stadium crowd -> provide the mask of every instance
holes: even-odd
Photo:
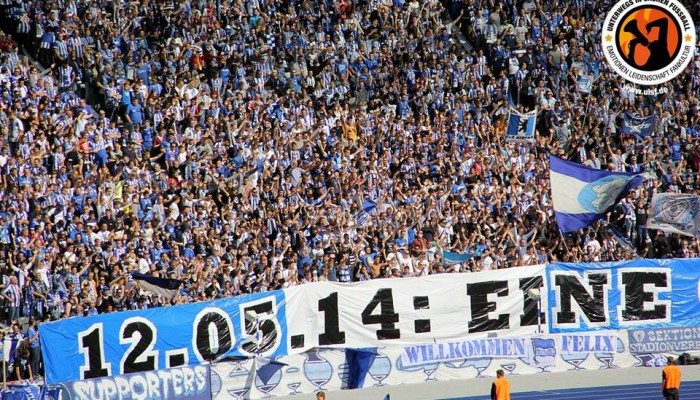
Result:
[[[598,33],[610,1],[481,1],[335,0],[275,1],[266,0],[152,1],[1,1],[0,6],[0,129],[2,135],[0,197],[0,237],[5,321],[31,316],[44,320],[199,301],[328,280],[346,282],[518,267],[556,261],[600,261],[644,257],[696,257],[700,248],[697,240],[645,229],[650,197],[659,191],[698,193],[700,56],[658,96],[639,96],[610,70],[600,50]],[[605,219],[582,231],[564,235],[556,227],[549,190],[549,152],[596,168],[618,171],[648,171],[655,176],[633,192]],[[507,143],[504,138],[511,102],[521,112],[538,108],[536,143]],[[184,281],[179,295],[167,300],[139,289],[129,274],[132,270]],[[658,116],[654,136],[641,140],[619,134],[624,111]],[[591,95],[577,90],[578,74],[596,76]],[[474,256],[456,266],[444,262],[442,250]],[[633,252],[612,238],[608,226],[614,226],[634,244]],[[698,23],[699,4],[687,4]]]

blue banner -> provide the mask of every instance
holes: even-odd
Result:
[[[693,352],[700,351],[700,327],[693,327],[672,328],[642,329],[628,330],[629,349],[632,354],[676,353]]]
[[[0,393],[0,397],[4,400],[37,400],[41,398],[41,394],[39,386],[34,385],[16,385],[8,384],[6,390],[4,390]]]
[[[117,376],[92,379],[63,383],[62,398],[68,400],[184,400],[210,400],[212,396],[210,383],[211,379],[209,365],[199,365],[190,367],[181,367],[156,371],[143,372]]]
[[[547,320],[550,333],[587,331],[609,329],[642,329],[672,327],[689,327],[700,326],[700,299],[698,293],[700,276],[699,259],[661,260],[637,259],[628,261],[609,263],[556,263],[548,266],[546,275],[548,295]]]
[[[442,343],[428,343],[420,345],[404,346],[401,356],[401,359],[404,366],[422,365],[427,363],[489,357],[500,358],[526,358],[532,346],[530,338],[520,337],[510,337],[506,338],[495,338],[464,340]]]
[[[233,356],[249,356],[257,354],[273,357],[287,354],[287,334],[285,296],[283,290],[186,305],[98,315],[90,318],[76,318],[39,325],[47,382],[51,384],[66,381],[72,381],[205,363]],[[256,316],[246,319],[246,314]]]
[[[511,107],[506,134],[506,141],[511,142],[521,142],[534,143],[535,139],[536,119],[536,111],[528,112],[530,113],[523,114],[512,108]]]

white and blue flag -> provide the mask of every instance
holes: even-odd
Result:
[[[653,115],[645,117],[638,117],[626,112],[623,115],[624,121],[621,129],[622,133],[639,137],[647,137],[652,135],[656,121],[656,116]]]
[[[700,238],[700,196],[678,193],[659,193],[652,197],[650,213],[647,228],[660,230],[666,232]]]
[[[625,236],[621,234],[618,230],[611,226],[609,227],[609,231],[615,241],[627,252],[637,254],[636,250],[632,243]]]
[[[459,264],[463,264],[473,257],[473,254],[469,253],[459,253],[443,250],[442,252],[442,256],[444,264],[447,267]]]
[[[357,226],[361,228],[366,226],[371,218],[371,214],[373,213],[377,206],[377,202],[367,199],[363,203],[362,209],[355,214],[355,218]]]
[[[621,173],[605,171],[591,168],[550,155],[550,175],[553,206],[558,225],[562,232],[570,232],[587,227],[602,218],[617,205],[617,203],[633,189],[643,183],[645,173]]]
[[[163,298],[171,299],[175,297],[179,292],[180,287],[183,281],[175,279],[170,279],[155,277],[151,275],[143,274],[133,271],[131,275],[135,282],[136,281],[143,290],[149,291],[157,295],[165,297]]]
[[[518,142],[535,143],[536,114],[537,114],[536,110],[523,114],[512,108],[511,107],[508,123],[508,127],[506,133],[506,142]]]
[[[590,94],[592,89],[593,81],[593,77],[589,75],[580,75],[578,76],[577,85],[578,91],[583,93]]]

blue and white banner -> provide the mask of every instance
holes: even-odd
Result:
[[[501,358],[526,358],[532,349],[531,338],[519,337],[515,338],[507,337],[505,338],[490,338],[467,340],[469,339],[437,343],[428,343],[403,347],[401,358],[404,366],[412,366],[438,362],[443,362],[486,357]]]
[[[553,333],[592,331],[598,330],[641,329],[671,327],[689,327],[700,326],[700,298],[698,294],[700,278],[699,259],[662,260],[637,259],[628,261],[609,263],[555,263],[547,266],[548,305],[547,310],[548,332]]]
[[[63,387],[62,396],[63,400],[210,400],[212,397],[210,371],[209,365],[199,365],[188,367],[181,367],[156,371],[135,373],[124,375],[68,382],[58,385]]]
[[[602,218],[617,205],[621,198],[625,196],[634,188],[642,184],[644,179],[643,174],[610,172],[591,168],[550,155],[550,175],[553,206],[558,226],[562,232],[570,232],[589,226]]]
[[[636,136],[639,137],[647,137],[653,134],[656,121],[656,116],[638,117],[626,112],[622,115],[624,120],[621,130],[623,134]]]
[[[439,362],[458,361],[487,358],[500,359],[525,359],[532,360],[540,367],[550,366],[554,364],[558,355],[574,355],[600,353],[615,353],[617,349],[617,333],[613,331],[598,331],[596,332],[582,332],[521,337],[501,337],[477,339],[464,339],[446,342],[436,342],[405,346],[402,347],[401,359],[403,365],[409,367]]]
[[[577,87],[578,91],[584,93],[589,94],[591,93],[594,77],[589,75],[579,75],[578,78],[577,83]]]
[[[603,353],[610,345],[607,330],[700,327],[700,259],[666,260],[638,259],[613,263],[556,263],[545,266],[487,271],[474,274],[446,274],[394,280],[377,280],[349,284],[318,282],[277,291],[194,304],[70,319],[39,325],[47,383],[83,380],[233,359],[259,356],[272,359],[317,348],[355,348],[452,343],[465,340],[475,343],[483,339],[533,336],[543,339],[528,345],[539,358],[535,364],[544,367],[552,347],[546,335],[561,334],[560,353],[573,354],[583,352]],[[537,299],[529,295],[531,289],[541,290],[541,311]]]
[[[270,358],[299,353],[318,347],[358,348],[397,344],[423,343],[427,340],[449,340],[469,334],[476,338],[486,337],[493,332],[513,336],[534,334],[544,322],[542,316],[538,325],[537,301],[526,295],[530,289],[544,290],[545,266],[533,266],[526,269],[511,269],[470,274],[449,274],[394,280],[385,279],[350,284],[319,282],[266,293],[193,304],[69,319],[39,325],[47,382],[53,383],[119,375],[186,365],[193,365],[230,358],[260,356]]]
[[[284,291],[274,291],[264,293],[177,306],[104,314],[91,317],[73,318],[39,325],[46,379],[49,384],[149,371],[180,366],[201,364],[231,356],[274,355],[287,354],[287,324]],[[256,313],[259,324],[245,316]],[[264,340],[260,341],[259,332],[265,332]]]
[[[658,193],[653,196],[651,203],[651,208],[647,225],[648,229],[656,229],[671,233],[700,238],[700,196],[677,193]]]
[[[617,333],[614,331],[596,331],[592,332],[588,332],[568,333],[550,336],[556,338],[559,354],[566,355],[605,353],[615,353],[617,350]]]
[[[679,353],[700,351],[700,326],[692,327],[670,328],[644,329],[628,330],[629,349],[632,354]]]
[[[506,134],[506,142],[534,143],[535,139],[536,119],[537,111],[535,110],[524,114],[519,112],[511,107]]]

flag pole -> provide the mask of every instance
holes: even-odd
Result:
[[[559,228],[558,230],[560,234],[560,236],[564,245],[565,248],[568,254],[570,251],[566,243],[566,239],[564,235],[563,234],[562,230]]]
[[[587,95],[587,100],[585,109],[584,113],[584,117],[582,129],[586,130],[586,124],[588,117],[589,106],[592,95],[593,94],[589,93]]]
[[[3,367],[3,390],[7,390],[7,378],[6,359],[5,344],[6,342],[4,336],[2,339],[2,347]]]

